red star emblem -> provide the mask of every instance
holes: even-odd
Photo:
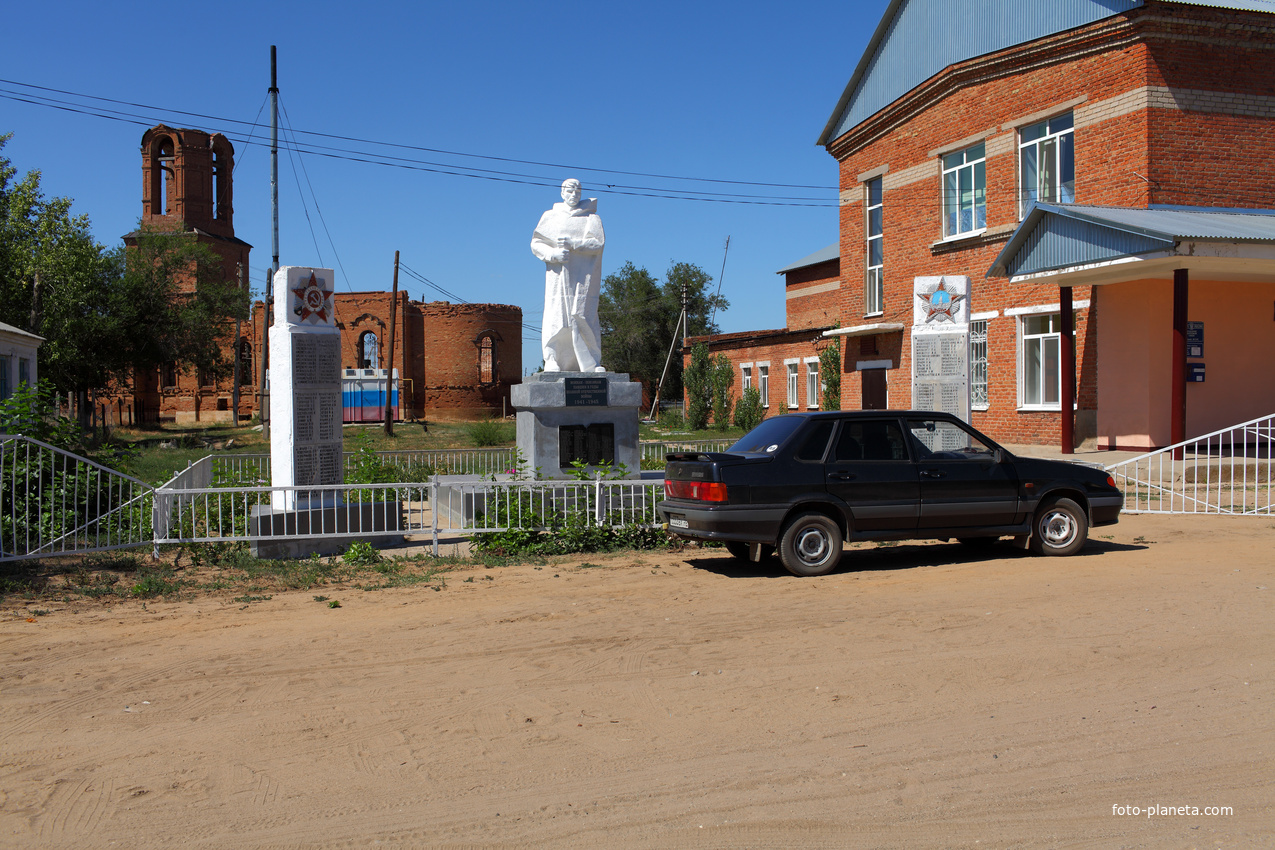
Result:
[[[324,322],[329,322],[330,302],[331,293],[323,289],[312,272],[307,283],[302,286],[291,290],[299,299],[299,306],[294,309],[299,321],[303,322],[312,315],[316,316]]]

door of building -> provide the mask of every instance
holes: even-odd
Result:
[[[862,387],[861,410],[887,410],[887,389],[886,376],[887,370],[883,368],[861,369],[861,381]]]

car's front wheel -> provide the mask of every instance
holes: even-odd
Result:
[[[1067,498],[1059,498],[1042,506],[1034,517],[1031,544],[1032,550],[1039,555],[1062,556],[1072,555],[1081,549],[1087,540],[1088,522],[1086,513],[1076,502]]]
[[[831,518],[819,512],[809,512],[798,515],[786,528],[780,540],[779,550],[781,561],[790,572],[798,576],[817,576],[829,573],[836,567],[841,557],[843,538],[839,527]]]

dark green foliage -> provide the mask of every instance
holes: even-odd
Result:
[[[734,424],[746,432],[751,430],[761,423],[765,415],[765,409],[762,405],[760,390],[756,387],[748,387],[743,392],[740,400],[735,410]]]
[[[718,332],[718,327],[711,319],[714,309],[725,311],[729,306],[727,299],[711,292],[712,277],[697,266],[687,263],[671,263],[662,284],[646,270],[627,262],[620,270],[604,279],[599,304],[599,319],[602,331],[602,359],[608,368],[646,380],[654,389],[663,374],[671,345],[684,334],[679,322],[682,308],[682,287],[686,285],[688,322],[685,335],[694,336]],[[682,362],[675,349],[661,392],[661,398],[678,398],[682,393]]]
[[[821,410],[841,410],[841,342],[840,338],[834,338],[831,344],[819,353],[822,396],[821,405]]]
[[[706,344],[698,343],[692,349],[690,365],[686,369],[683,379],[686,393],[686,425],[692,430],[703,430],[707,427],[712,398],[712,372],[713,366]]]
[[[497,419],[477,421],[469,426],[469,432],[475,446],[486,447],[506,445],[515,439],[515,427],[513,423]]]
[[[720,354],[710,360],[709,379],[712,396],[712,408],[714,428],[720,431],[726,431],[731,426],[731,415],[734,404],[733,388],[734,374],[734,367],[726,354]]]

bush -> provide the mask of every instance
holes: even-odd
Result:
[[[838,337],[826,348],[819,355],[822,390],[821,410],[841,410],[841,343]]]
[[[721,432],[727,430],[731,423],[731,414],[734,403],[734,399],[732,390],[734,381],[734,366],[725,354],[720,354],[710,361],[709,377],[712,394],[713,420],[714,427]]]
[[[492,420],[475,421],[468,429],[470,437],[477,447],[489,447],[505,445],[515,440],[515,428],[513,424],[502,420]]]
[[[661,430],[670,431],[680,431],[686,429],[686,421],[681,410],[676,408],[671,408],[660,413],[658,419],[658,426]]]
[[[735,410],[734,423],[737,427],[749,431],[756,427],[763,420],[765,413],[762,403],[759,389],[755,387],[749,387],[744,390],[741,398]]]

